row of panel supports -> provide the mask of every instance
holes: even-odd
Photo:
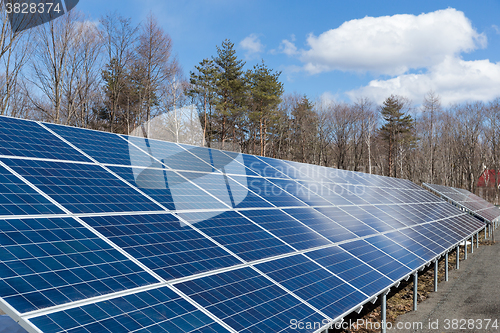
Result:
[[[386,316],[387,300],[386,298],[389,291],[388,289],[382,293],[381,301],[382,333],[386,333],[387,324],[386,323]],[[413,310],[416,311],[418,303],[418,271],[413,272]],[[438,280],[438,273],[439,257],[434,262],[434,292],[437,292]],[[479,232],[472,235],[471,238],[471,253],[473,253],[475,244],[477,249],[479,246]],[[460,255],[460,244],[457,244],[456,249],[456,269],[459,269]],[[445,281],[448,281],[448,252],[446,252],[445,257]],[[467,239],[464,242],[464,259],[467,259],[468,248]],[[486,237],[487,228],[485,226],[485,239]],[[491,226],[489,231],[491,236]]]

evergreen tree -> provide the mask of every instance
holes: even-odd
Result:
[[[301,99],[295,106],[292,111],[292,124],[291,128],[293,133],[294,133],[292,145],[294,153],[293,160],[305,163],[314,163],[314,150],[316,142],[317,125],[318,121],[317,115],[313,109],[313,105],[309,99],[304,95]]]
[[[412,135],[412,131],[414,127],[414,119],[408,114],[404,112],[405,104],[405,100],[396,96],[392,95],[385,100],[381,109],[381,114],[385,124],[381,127],[380,132],[383,139],[387,142],[388,176],[395,177],[396,175],[396,165],[394,161],[398,147],[402,144],[410,145],[414,143],[415,139]]]
[[[265,151],[266,133],[269,127],[273,125],[268,123],[277,118],[277,107],[281,101],[281,97],[284,90],[283,85],[279,80],[280,72],[275,73],[264,64],[263,60],[261,64],[254,66],[253,71],[247,71],[247,80],[249,84],[250,108],[249,118],[252,123],[258,124],[258,128],[260,140],[260,155],[265,157]]]
[[[204,132],[204,137],[207,141],[209,146],[213,139],[212,121],[213,123],[212,114],[215,101],[216,85],[215,85],[218,73],[215,63],[210,59],[203,59],[198,66],[194,66],[196,71],[190,73],[190,89],[185,93],[192,99],[193,103],[198,105],[198,109],[200,114],[200,119],[203,124]]]
[[[110,63],[106,65],[102,73],[104,84],[105,101],[103,106],[99,112],[99,118],[107,124],[110,131],[114,132],[127,134],[143,121],[141,111],[142,107],[141,103],[144,103],[144,88],[142,84],[143,80],[140,76],[141,72],[126,68],[120,65],[118,61],[112,59]],[[154,94],[153,99],[157,100]]]
[[[237,58],[233,43],[226,39],[219,48],[217,46],[217,57],[213,58],[213,61],[216,66],[217,74],[215,77],[215,106],[220,119],[219,133],[222,144],[226,141],[231,127],[233,131],[233,141],[236,141],[236,126],[241,115],[245,100],[246,88],[243,69],[245,62]]]

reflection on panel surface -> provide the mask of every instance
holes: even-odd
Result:
[[[20,312],[26,312],[80,300],[159,282],[150,275],[72,218],[43,218],[31,219],[18,219],[0,220],[0,296]]]
[[[88,217],[81,218],[86,222],[117,245],[166,280],[192,275],[215,269],[232,266],[241,262],[208,239],[170,214],[156,214],[152,215],[135,215]]]
[[[175,286],[183,292],[234,329],[239,332],[251,333],[260,332],[295,331],[290,326],[290,320],[300,318],[306,322],[321,322],[325,318],[278,286],[250,268],[244,268],[238,270],[219,274],[182,283]],[[314,329],[309,329],[304,332],[314,332]]]
[[[196,333],[206,333],[227,332],[227,330],[168,288],[164,287],[104,301],[78,307],[34,318],[29,320],[45,333],[70,332],[164,332],[173,333],[177,332]]]

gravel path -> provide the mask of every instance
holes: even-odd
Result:
[[[441,282],[438,286],[438,292],[429,294],[430,296],[425,302],[419,303],[417,311],[410,312],[399,317],[397,321],[388,332],[421,332],[430,333],[453,332],[495,332],[500,333],[500,242],[493,245],[483,245],[478,249],[474,249],[474,253],[468,255],[468,261],[460,260],[460,269],[451,271],[448,282]]]

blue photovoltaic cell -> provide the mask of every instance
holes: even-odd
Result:
[[[435,207],[429,207],[428,204],[424,205],[414,204],[410,204],[412,205],[405,205],[404,208],[407,211],[415,215],[416,221],[419,223],[423,223],[430,222],[438,218],[439,213],[435,210]]]
[[[463,228],[462,230],[464,230],[470,233],[477,231],[484,228],[484,223],[481,221],[468,214],[466,214],[456,217],[456,220],[459,221],[459,226]]]
[[[424,213],[423,214],[431,216],[433,220],[445,218],[452,216],[463,215],[463,211],[462,211],[455,207],[445,202],[439,203],[429,203],[408,205],[404,208],[410,211],[416,216],[416,211],[420,211]]]
[[[374,229],[379,232],[383,232],[395,229],[394,228],[380,219],[371,214],[367,211],[363,209],[366,206],[342,206],[341,209],[364,223],[370,227]]]
[[[60,162],[17,160],[2,160],[5,163],[29,181],[73,213],[88,213],[161,210],[161,208],[129,186],[99,166],[95,165]]]
[[[273,256],[285,253],[292,252],[292,248],[268,232],[260,228],[249,220],[235,212],[232,211],[220,212],[216,214],[211,212],[189,213],[183,213],[178,215],[189,222],[215,240],[242,258],[247,261],[251,261]]]
[[[159,282],[109,245],[72,218],[43,218],[27,219],[16,219],[0,220],[0,296],[21,313],[75,301]]]
[[[308,177],[300,171],[310,166],[306,164],[300,164],[300,170],[296,168],[288,161],[265,157],[259,156],[257,158],[262,161],[271,166],[282,174],[293,179],[300,179],[305,180],[312,181],[312,179]]]
[[[419,190],[405,190],[406,192],[410,192],[415,201],[422,202],[420,203],[433,202],[445,202],[445,200],[429,192],[428,190],[421,189]]]
[[[232,176],[230,177],[242,185],[247,184],[248,188],[256,194],[278,207],[290,207],[305,206],[305,204],[279,187],[264,178],[256,177]]]
[[[317,182],[299,181],[299,183],[306,187],[311,192],[323,198],[329,202],[329,204],[338,205],[354,205],[349,200],[340,195],[335,192],[336,184],[328,184]]]
[[[104,132],[94,131],[78,128],[63,126],[52,124],[44,124],[49,128],[69,142],[99,162],[103,163],[125,165],[130,166],[130,165],[147,167],[154,163],[150,156],[141,151],[134,146],[129,144],[116,134]]]
[[[4,167],[0,166],[0,215],[24,215],[47,214],[62,214],[63,211],[44,197],[7,170]]]
[[[407,275],[412,270],[405,266],[372,245],[363,240],[358,240],[339,245],[340,247],[366,263],[391,279],[396,281]]]
[[[442,239],[443,241],[444,242],[440,244],[447,244],[448,247],[453,245],[458,242],[461,238],[450,230],[446,230],[446,232],[443,232],[441,225],[440,227],[440,222],[432,222],[432,223],[421,225],[421,227],[431,232],[435,235],[433,239],[438,239],[436,240]]]
[[[257,210],[241,211],[241,213],[262,227],[268,230],[288,244],[296,249],[301,250],[331,244],[328,240],[323,237],[289,215],[277,209],[270,210]]]
[[[12,118],[0,117],[0,155],[28,157],[80,161],[90,161],[86,157],[55,136],[40,125],[34,122]]]
[[[155,214],[153,215],[134,215],[116,216],[84,217],[83,220],[117,245],[166,280],[187,276],[215,269],[232,266],[242,262],[187,225],[181,222],[171,214]]]
[[[361,237],[378,233],[377,231],[361,221],[345,212],[341,208],[333,207],[321,207],[316,209],[323,214],[358,236]]]
[[[377,235],[364,240],[382,251],[386,254],[397,260],[412,269],[415,269],[425,264],[427,261],[419,257],[405,248],[399,245],[395,242],[384,235]]]
[[[255,156],[252,155],[242,154],[243,158],[243,162],[245,166],[259,175],[263,177],[278,178],[282,178],[289,179],[289,177],[284,174],[273,167],[267,164]]]
[[[395,229],[403,228],[407,226],[406,225],[402,223],[379,208],[375,206],[369,205],[365,205],[359,208],[367,212],[381,220],[388,225]]]
[[[360,193],[360,197],[372,204],[376,204],[380,203],[384,204],[397,203],[403,202],[397,198],[390,193],[394,190],[390,189],[377,188],[370,186],[365,186],[361,187],[357,186],[356,189],[356,193]]]
[[[359,195],[357,191],[361,194],[363,193],[363,188],[359,186],[351,185],[348,184],[344,185],[333,184],[325,184],[330,190],[343,197],[348,200],[351,204],[362,205],[369,204],[369,202],[365,200]]]
[[[313,260],[341,278],[353,286],[371,297],[379,293],[384,288],[392,283],[392,281],[381,273],[339,247],[335,246],[306,253],[306,256]]]
[[[295,180],[281,179],[273,179],[269,181],[283,190],[286,191],[307,204],[313,206],[329,206],[332,204],[314,192],[309,190],[308,187],[294,181]]]
[[[441,253],[446,250],[444,245],[439,244],[439,240],[433,238],[430,232],[422,228],[418,227],[418,232],[415,228],[411,228],[400,230],[398,231],[405,236],[410,238],[416,241],[424,246],[436,254]]]
[[[433,241],[429,240],[423,244],[417,242],[416,240],[409,237],[399,231],[395,231],[390,233],[385,234],[385,236],[394,242],[402,246],[416,255],[422,258],[426,261],[433,259],[436,255],[438,253],[433,251],[429,248],[436,248],[434,247],[427,248],[426,246]]]
[[[292,319],[316,324],[306,332],[318,331],[324,315],[331,319],[342,315],[479,230],[483,224],[410,181],[368,174],[142,138],[0,117],[0,160],[31,183],[29,186],[0,165],[0,216],[60,214],[65,212],[31,188],[32,184],[74,214],[93,214],[82,217],[84,224],[73,218],[48,218],[0,219],[0,298],[22,313],[150,285],[159,281],[138,266],[135,259],[166,280],[182,278],[179,288],[238,332],[296,332],[290,325]],[[30,320],[44,332],[211,332],[227,331],[175,293],[176,289],[165,287],[111,299],[52,313]],[[449,197],[487,219],[493,219],[500,210],[467,191],[443,187]],[[210,271],[243,266],[245,262],[252,262],[257,266],[211,275]],[[99,231],[99,238],[84,226],[90,226]],[[299,255],[295,252],[318,248],[322,249]],[[205,276],[189,282],[193,273]],[[123,250],[117,251],[108,244],[115,244]],[[291,254],[285,258],[273,258],[284,254]]]
[[[223,273],[177,284],[176,287],[203,307],[222,320],[238,332],[247,333],[297,332],[291,326],[290,321],[296,319],[304,322],[321,323],[325,318],[281,288],[250,268],[243,268],[238,270]],[[311,329],[305,329],[300,332],[315,332],[319,327]]]
[[[422,222],[416,217],[416,216],[408,211],[401,206],[403,205],[376,205],[376,207],[388,214],[395,219],[404,224],[407,226],[410,226],[415,225]]]
[[[436,227],[445,231],[451,236],[456,239],[462,240],[468,237],[473,231],[466,231],[466,227],[464,228],[458,228],[459,223],[460,224],[464,222],[458,217],[449,217],[451,218],[446,218],[439,221],[433,223]],[[473,230],[476,231],[477,229]]]
[[[355,234],[330,219],[316,210],[312,208],[294,208],[292,209],[286,209],[285,211],[309,227],[328,239],[333,242],[338,242],[356,238],[358,238]]]
[[[347,174],[345,170],[343,170],[314,165],[310,165],[296,162],[286,161],[286,163],[290,164],[300,170],[300,171],[305,177],[301,177],[301,179],[307,180],[311,179],[316,182],[322,183],[323,184],[327,183],[342,184],[349,184],[343,177]]]
[[[167,176],[168,173],[164,170],[160,168],[149,168],[127,167],[115,167],[109,166],[108,168],[129,183],[133,185],[162,205],[169,210],[176,210],[170,189],[168,185]]]
[[[191,146],[184,146],[184,149],[175,143],[163,141],[134,137],[130,136],[131,137],[124,136],[128,141],[163,163],[170,168],[177,170],[208,172],[213,172],[214,170],[211,165],[209,152],[206,148]],[[200,158],[190,153],[191,150],[196,151],[203,157]]]
[[[397,198],[399,204],[400,202],[405,203],[412,203],[416,201],[418,201],[415,197],[415,192],[417,191],[407,191],[399,189],[391,189],[390,192],[393,196]]]
[[[151,168],[146,169],[140,168],[109,167],[110,169],[128,182],[136,187],[169,210],[209,209],[226,209],[229,207],[194,185],[193,183],[174,172],[163,169]]]
[[[373,187],[361,185],[352,185],[348,187],[351,192],[356,194],[356,195],[367,203],[376,204],[399,203],[402,202],[398,200],[391,195],[385,192],[381,189],[377,189]],[[360,205],[364,203],[359,202]]]
[[[453,244],[454,243],[444,239],[438,235],[426,228],[422,225],[417,225],[419,226],[414,226],[412,229],[429,239],[433,240],[435,242],[443,249],[442,251],[448,248],[453,245]]]
[[[279,259],[256,265],[256,268],[267,275],[298,296],[331,318],[337,318],[365,300],[366,296],[328,271],[318,265],[302,255],[296,255],[296,256]]]
[[[209,152],[212,159],[211,160],[213,167],[222,172],[228,174],[232,175],[251,176],[259,176],[259,174],[251,170],[244,165],[243,154],[239,153],[227,151],[223,151],[214,149],[208,149]],[[192,153],[196,154],[199,152],[195,151]]]
[[[227,330],[167,287],[155,289],[69,309],[30,319],[31,322],[45,333],[72,332],[77,333],[119,333],[123,332],[188,333],[217,333],[228,332]]]
[[[500,216],[500,209],[482,198],[468,191],[463,189],[433,184],[424,184],[424,185],[450,201],[472,212],[478,217],[487,221],[487,222],[491,222]]]
[[[225,174],[211,173],[207,174],[205,173],[181,172],[180,174],[188,179],[195,184],[199,186],[223,202],[229,207],[236,208],[274,207],[272,205],[248,190],[246,186],[247,184],[244,177],[239,178],[242,184],[236,182]],[[212,206],[206,208],[216,208],[212,203]]]
[[[298,180],[311,181],[315,181],[316,177],[317,169],[313,168],[313,165],[285,160],[280,160],[280,162],[284,163],[286,166],[282,172],[291,178]],[[332,169],[335,170],[337,169]]]

